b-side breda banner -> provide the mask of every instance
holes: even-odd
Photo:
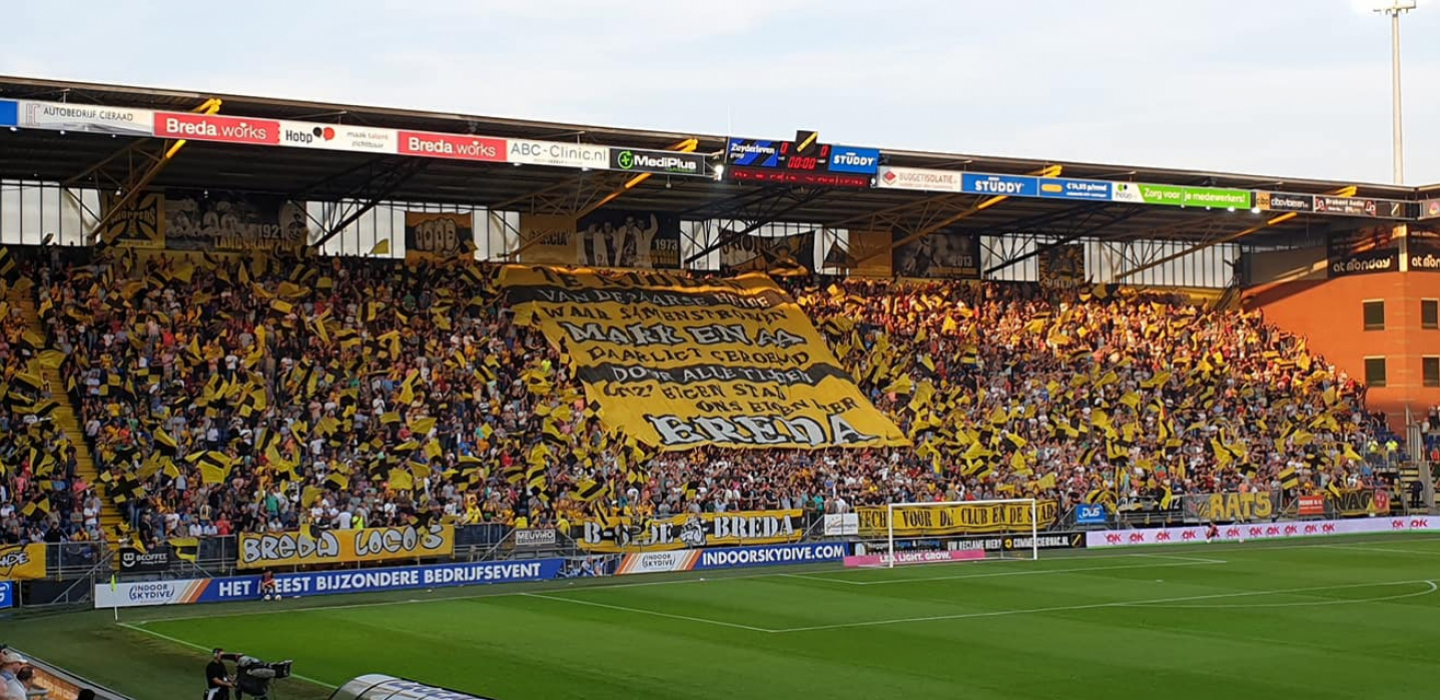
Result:
[[[575,375],[584,383],[588,399],[599,404],[601,421],[642,442],[670,451],[708,445],[747,448],[879,447],[909,444],[902,432],[871,404],[840,365],[805,314],[767,275],[751,274],[724,280],[698,280],[666,273],[603,274],[594,270],[512,266],[504,269],[500,284],[507,290],[518,325],[538,327],[551,343],[567,353]]]

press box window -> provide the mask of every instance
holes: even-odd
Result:
[[[1384,330],[1385,326],[1385,302],[1381,300],[1362,302],[1363,306],[1363,314],[1364,330]]]
[[[1440,300],[1430,299],[1423,299],[1421,302],[1421,325],[1423,329],[1435,329],[1440,328]]]
[[[1365,382],[1369,387],[1382,387],[1386,386],[1386,359],[1382,357],[1376,358],[1367,358],[1364,360]]]
[[[1440,387],[1440,357],[1422,357],[1422,363],[1423,385],[1426,387]]]

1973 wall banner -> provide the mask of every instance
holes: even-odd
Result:
[[[551,343],[565,350],[590,399],[599,405],[601,421],[647,444],[671,451],[707,445],[746,448],[803,448],[895,446],[909,444],[903,433],[871,404],[840,365],[805,314],[767,275],[753,274],[722,280],[697,280],[665,273],[602,274],[596,270],[507,266],[500,281],[508,291],[518,326],[537,326]]]
[[[433,525],[428,528],[402,527],[370,528],[350,530],[334,530],[318,532],[312,537],[303,532],[289,532],[270,534],[241,534],[240,539],[240,554],[237,568],[252,568],[339,563],[370,562],[450,555],[454,546],[454,528],[450,525]]]

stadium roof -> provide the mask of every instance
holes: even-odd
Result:
[[[949,218],[985,199],[977,195],[886,189],[800,188],[659,175],[627,191],[608,205],[615,208],[677,213],[689,219],[731,218],[754,221],[790,221],[860,229],[893,225],[907,231],[935,225],[994,234],[1023,233],[1075,238],[1170,238],[1217,242],[1249,227],[1263,226],[1253,237],[1275,242],[1320,230],[1336,218],[1302,214],[1264,228],[1268,216],[1201,208],[1013,197],[948,224]],[[397,155],[250,146],[191,140],[151,185],[275,193],[312,201],[350,198],[478,205],[505,210],[585,209],[621,188],[632,174],[556,167],[406,157]],[[632,148],[667,149],[687,139],[697,139],[696,151],[722,161],[727,136],[629,129],[197,92],[0,77],[0,100],[30,100],[186,112],[213,98],[223,99],[222,115],[511,138],[575,142]],[[49,130],[0,130],[0,177],[53,181],[102,189],[117,188],[164,150],[161,140]],[[1352,183],[1183,170],[883,149],[885,165],[998,174],[1034,174],[1049,166],[1061,165],[1063,177],[1197,187],[1219,187],[1319,195],[1338,192]],[[1436,190],[1363,183],[1354,193],[1359,197],[1418,201]],[[789,135],[757,134],[752,136],[785,139]]]

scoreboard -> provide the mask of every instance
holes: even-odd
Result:
[[[801,132],[795,141],[730,138],[726,148],[727,174],[733,181],[810,186],[869,188],[878,169],[879,150],[836,146],[818,143],[813,133]]]

